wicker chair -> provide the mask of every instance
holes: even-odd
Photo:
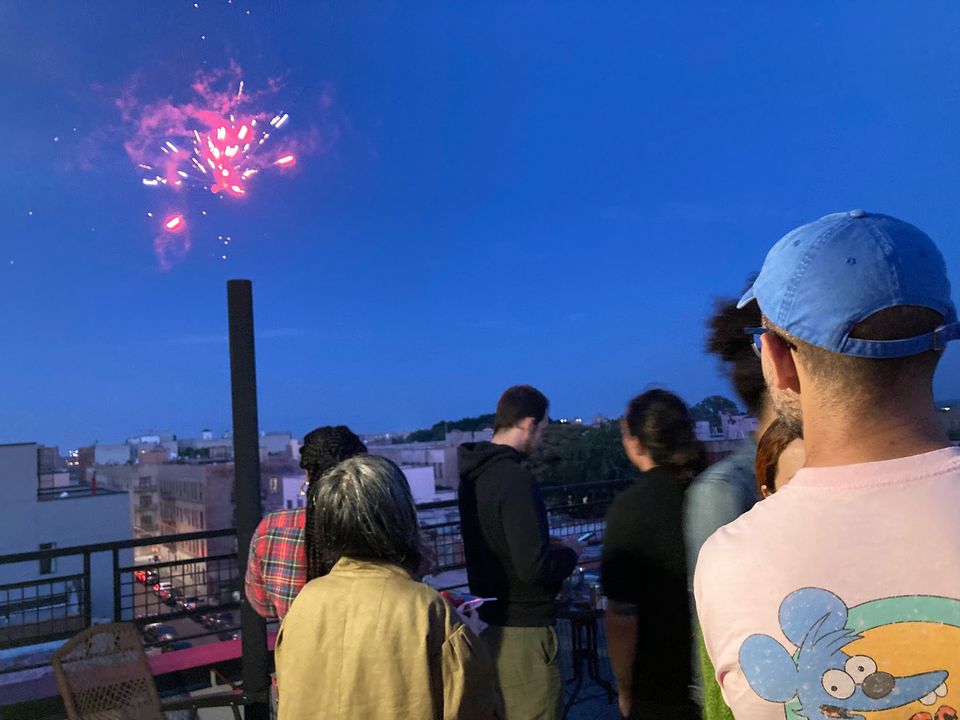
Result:
[[[166,720],[166,711],[191,710],[190,718],[196,718],[199,708],[231,706],[235,719],[240,720],[239,705],[243,705],[243,696],[239,692],[161,703],[137,628],[129,622],[93,626],[79,633],[53,654],[52,662],[58,686],[69,720]]]

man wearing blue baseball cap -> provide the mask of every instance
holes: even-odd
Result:
[[[726,700],[738,720],[860,718],[866,713],[896,709],[897,717],[956,715],[960,694],[960,449],[951,446],[936,417],[932,389],[933,374],[947,343],[960,337],[960,328],[943,257],[930,238],[914,226],[889,216],[855,210],[832,214],[791,231],[772,247],[759,275],[739,304],[757,303],[763,316],[762,327],[745,328],[745,343],[753,337],[777,414],[804,435],[806,464],[783,489],[710,537],[700,553],[694,585],[697,609],[706,645]],[[957,678],[957,690],[951,690],[950,675]]]

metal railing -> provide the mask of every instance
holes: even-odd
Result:
[[[542,486],[541,490],[546,506],[551,534],[561,536],[579,535],[586,532],[595,532],[591,542],[595,544],[603,541],[606,511],[615,494],[625,486],[625,482],[618,481],[562,486]],[[421,535],[432,551],[434,559],[432,571],[437,573],[460,569],[465,566],[457,500],[418,504],[417,508],[421,519]]]
[[[180,649],[188,643],[204,643],[237,637],[239,630],[239,610],[243,584],[243,569],[237,565],[236,529],[227,529],[151,537],[6,555],[0,556],[0,571],[25,562],[33,566],[23,574],[30,579],[0,585],[0,650],[64,640],[98,620],[132,621],[141,628],[147,649]],[[606,509],[622,483],[602,483],[542,487],[551,534],[565,536],[595,531],[594,543],[602,542]],[[434,552],[433,573],[465,568],[457,500],[418,504],[423,536]],[[47,661],[0,661],[0,674],[46,665]],[[43,562],[50,569],[58,559],[62,565],[80,565],[81,570],[37,576],[36,568]],[[149,561],[136,563],[133,550],[162,547],[170,560],[153,555]],[[113,599],[94,601],[93,589],[106,581],[108,572]]]
[[[226,529],[34,551],[0,556],[0,568],[6,576],[21,569],[27,580],[0,585],[0,650],[43,644],[66,639],[97,621],[134,621],[143,632],[146,647],[179,649],[186,642],[200,638],[224,639],[236,635],[235,611],[239,606],[243,575],[237,563],[235,529]],[[199,548],[202,540],[204,548],[214,547],[218,553],[134,564],[132,550],[164,544],[168,548]],[[25,652],[21,658],[5,657],[0,661],[0,674],[48,665],[48,658]],[[54,563],[82,566],[82,572],[37,574],[37,567],[54,569]],[[157,623],[175,628],[174,632],[162,632],[150,627]],[[99,602],[94,599],[94,588],[112,588],[112,599],[107,592],[98,592]]]

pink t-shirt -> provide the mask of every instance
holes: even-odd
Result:
[[[694,584],[698,614],[705,642],[725,698],[738,720],[865,718],[872,720],[944,720],[960,709],[960,448],[948,448],[913,457],[838,467],[801,469],[786,487],[710,537],[700,552]]]

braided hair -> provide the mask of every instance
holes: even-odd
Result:
[[[300,467],[306,471],[307,479],[307,493],[305,532],[305,552],[307,563],[307,581],[311,580],[328,572],[323,559],[324,555],[317,538],[315,527],[317,484],[322,476],[342,461],[367,452],[367,447],[347,426],[321,426],[306,434],[301,452]]]

